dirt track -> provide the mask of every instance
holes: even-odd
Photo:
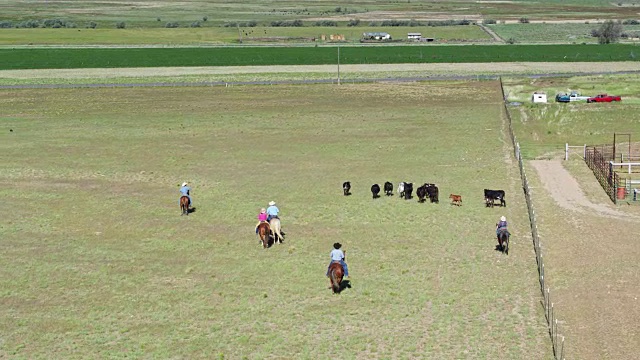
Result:
[[[529,162],[536,171],[531,172],[532,192],[547,272],[546,285],[550,288],[552,301],[555,305],[555,315],[559,320],[560,336],[566,336],[565,351],[566,359],[637,359],[640,342],[638,323],[640,319],[640,293],[637,286],[640,280],[637,264],[640,253],[637,225],[640,221],[639,210],[633,206],[614,207],[585,164],[574,163],[570,173],[561,161],[542,161]]]
[[[340,65],[340,72],[346,74],[352,72],[363,73],[386,72],[421,71],[432,73],[456,74],[531,74],[582,73],[605,72],[639,71],[638,62],[634,61],[627,62],[548,63],[540,62],[490,63],[448,63],[426,64],[374,64]],[[306,73],[336,73],[336,65],[295,65],[291,66],[241,66],[219,67],[173,67],[139,68],[87,69],[54,69],[32,70],[8,70],[0,71],[0,78],[21,79],[48,78],[93,78],[163,76],[203,75],[214,74]]]
[[[581,213],[587,213],[618,219],[622,218],[640,220],[640,219],[632,215],[622,212],[604,204],[597,204],[589,201],[581,189],[575,178],[563,167],[561,162],[557,160],[548,161],[546,160],[531,161],[531,165],[535,168],[545,188],[559,206],[565,209]]]

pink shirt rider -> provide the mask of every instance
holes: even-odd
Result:
[[[261,222],[265,221],[266,223],[267,218],[267,214],[265,213],[260,213],[258,216],[258,220]]]

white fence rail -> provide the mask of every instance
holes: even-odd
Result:
[[[565,145],[565,160],[568,160],[569,158],[569,149],[572,148],[583,148],[582,157],[583,160],[586,156],[586,144],[578,146],[572,146],[567,143]]]
[[[624,167],[628,167],[628,174],[631,174],[632,172],[632,167],[636,166],[640,166],[640,162],[622,162],[618,163],[611,161],[610,162],[610,167],[617,166]]]

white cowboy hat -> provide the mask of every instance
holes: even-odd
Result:
[[[188,183],[187,182],[183,182],[181,186],[186,186]]]
[[[506,221],[506,217],[504,216],[503,215],[500,219],[500,221],[504,221],[502,222]]]
[[[275,206],[276,205],[275,201],[271,201],[267,204],[270,206]]]

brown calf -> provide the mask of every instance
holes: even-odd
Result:
[[[456,205],[461,206],[462,200],[462,199],[461,195],[458,195],[450,194],[449,198],[451,199],[451,203],[452,205]]]

